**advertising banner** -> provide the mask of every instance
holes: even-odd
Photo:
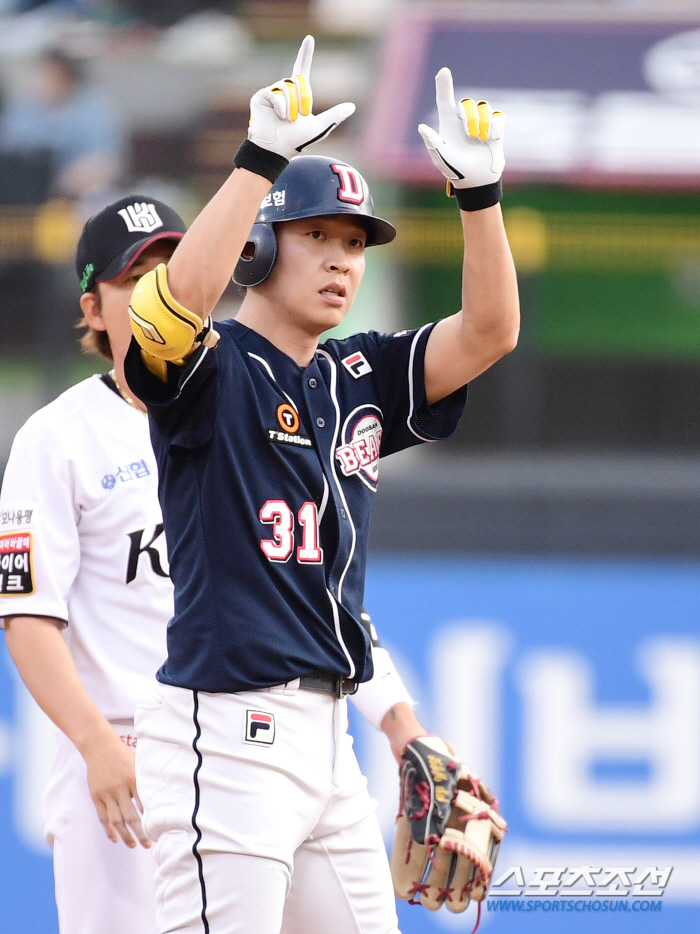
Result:
[[[700,169],[700,19],[681,22],[586,16],[577,20],[555,11],[547,18],[523,17],[511,11],[508,18],[463,12],[437,3],[410,8],[390,26],[367,135],[367,153],[373,173],[408,182],[427,183],[439,181],[416,128],[420,122],[438,129],[434,84],[435,73],[445,65],[452,70],[457,98],[485,99],[505,113],[506,178],[511,181],[563,181],[595,185],[697,186]]]
[[[596,931],[676,932],[700,925],[700,566],[696,563],[446,559],[402,560],[373,561],[365,602],[418,702],[417,713],[426,728],[446,738],[497,794],[510,828],[501,850],[492,890],[482,912],[482,925],[495,932]],[[390,841],[397,807],[396,768],[384,738],[355,716],[352,726],[386,837]],[[475,921],[470,907],[462,917],[400,904],[402,934],[471,930]]]
[[[366,599],[383,643],[390,649],[418,704],[417,713],[426,728],[445,737],[498,795],[509,830],[499,858],[492,889],[482,911],[482,930],[533,934],[551,931],[671,934],[700,925],[700,571],[698,562],[386,557],[371,560]],[[52,754],[52,731],[20,686],[3,646],[0,666],[0,931],[56,934],[50,856],[41,834],[39,801]],[[386,739],[352,710],[351,727],[387,841],[391,840],[398,799],[397,768]],[[471,931],[475,920],[472,906],[461,916],[399,903],[402,934]]]

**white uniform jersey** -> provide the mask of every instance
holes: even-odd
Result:
[[[157,476],[146,416],[128,404],[97,375],[76,385],[32,416],[19,432],[13,444],[0,495],[0,619],[10,615],[36,615],[56,618],[67,623],[66,635],[81,681],[107,720],[131,720],[138,699],[151,689],[155,673],[165,658],[165,625],[172,613],[173,599],[157,492]]]

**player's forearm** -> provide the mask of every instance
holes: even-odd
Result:
[[[407,743],[418,736],[426,735],[427,732],[419,722],[410,704],[403,701],[392,706],[384,716],[381,722],[381,729],[389,739],[392,751],[396,760],[400,761],[402,753]]]
[[[57,622],[48,618],[29,616],[18,616],[5,619],[5,634],[8,650],[26,686],[40,707],[60,730],[73,742],[82,754],[100,737],[112,732],[110,726],[81,683],[73,659]]]
[[[437,402],[478,376],[516,345],[519,328],[519,306],[516,275],[506,236],[499,204],[479,211],[461,211],[465,244],[463,275],[463,308],[459,313],[439,322],[431,333],[425,355],[425,384],[427,400],[430,404]]]
[[[168,265],[168,283],[172,294],[181,304],[204,320],[211,313],[227,286],[254,222],[262,200],[272,185],[268,179],[242,168],[237,168],[233,172],[192,224],[175,251]]]
[[[518,293],[516,273],[503,222],[500,203],[484,210],[472,211],[460,211],[464,240],[464,254],[462,288],[462,306],[460,328],[462,342],[467,349],[478,345],[487,367],[514,348],[518,337],[520,321]]]

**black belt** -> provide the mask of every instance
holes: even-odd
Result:
[[[299,687],[305,689],[313,691],[330,693],[339,698],[348,695],[355,694],[358,688],[358,682],[345,677],[322,672],[300,677],[299,682]]]

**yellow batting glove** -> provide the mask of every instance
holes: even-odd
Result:
[[[464,98],[456,103],[452,76],[449,68],[441,68],[436,77],[436,98],[439,120],[439,131],[422,124],[418,128],[433,162],[455,189],[466,189],[494,185],[499,182],[505,165],[503,150],[504,114],[499,111],[492,111],[488,102]]]
[[[491,108],[487,101],[479,101],[477,105],[472,98],[466,98],[459,101],[464,110],[467,120],[467,132],[470,138],[477,138],[483,141],[488,140],[491,126]],[[499,114],[502,112],[495,112]]]
[[[292,76],[260,90],[252,97],[248,139],[260,147],[289,159],[302,152],[309,146],[327,137],[334,128],[354,112],[356,106],[349,102],[336,105],[318,115],[312,114],[313,98],[310,82],[310,73],[315,41],[312,36],[307,36],[303,41],[292,70]]]

